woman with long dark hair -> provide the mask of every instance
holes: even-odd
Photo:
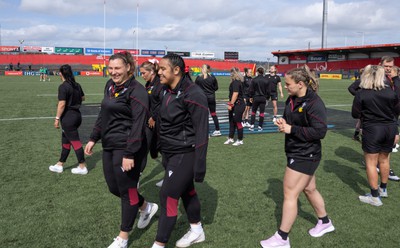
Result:
[[[108,248],[126,248],[128,245],[129,232],[133,229],[133,225],[138,212],[140,210],[140,217],[137,224],[138,229],[143,229],[149,224],[151,219],[158,210],[158,204],[147,202],[138,192],[137,186],[141,170],[147,154],[147,142],[145,132],[146,124],[149,118],[148,101],[148,96],[144,86],[137,81],[134,76],[135,64],[129,51],[112,55],[109,60],[108,71],[111,78],[107,81],[104,92],[104,96],[99,115],[89,141],[85,148],[85,154],[92,155],[92,149],[101,138],[103,150],[103,169],[106,182],[111,193],[120,198],[121,203],[121,222],[119,234]]]
[[[63,166],[69,156],[71,145],[74,150],[78,160],[79,166],[70,170],[74,174],[79,174],[84,175],[88,173],[85,161],[84,153],[78,131],[82,121],[81,111],[79,109],[83,100],[85,100],[85,96],[80,84],[76,82],[70,65],[66,64],[60,67],[60,77],[62,82],[58,89],[58,100],[57,111],[53,126],[58,129],[61,123],[62,131],[62,146],[61,155],[59,161],[54,165],[49,166],[49,170],[58,173],[63,173]]]

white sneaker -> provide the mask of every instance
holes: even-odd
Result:
[[[220,131],[221,130],[215,130],[211,135],[212,137],[221,136],[222,135]]]
[[[176,242],[176,247],[180,247],[178,248],[184,247],[188,247],[192,245],[192,244],[199,243],[205,241],[205,235],[204,231],[199,234],[196,233],[190,229],[183,237]]]
[[[367,194],[363,196],[359,196],[359,200],[364,203],[365,203],[375,206],[382,206],[383,204],[380,197],[374,197],[370,194]]]
[[[157,188],[158,187],[162,187],[163,183],[164,180],[162,178],[162,180],[156,183]]]
[[[230,138],[228,138],[227,141],[224,142],[225,145],[228,145],[234,143],[234,140]]]
[[[398,149],[396,148],[392,148],[392,152],[394,153],[398,152]]]
[[[87,167],[82,168],[78,166],[78,167],[71,169],[71,173],[74,174],[84,175],[88,174],[88,172]]]
[[[260,126],[258,126],[258,130],[259,132],[263,131],[263,128]]]
[[[396,144],[395,147],[397,150],[400,146],[399,144]]]
[[[383,188],[379,187],[379,193],[381,198],[387,198],[388,196],[387,188]]]
[[[249,130],[250,131],[254,131],[254,125],[250,125]]]
[[[246,127],[250,127],[251,126],[249,122],[247,122],[245,123]]]
[[[244,144],[243,141],[244,140],[237,140],[236,142],[231,145],[235,146],[239,146]]]
[[[107,247],[110,248],[127,248],[128,246],[128,240],[125,240],[118,236],[114,239],[114,242],[109,246]]]
[[[140,229],[144,229],[149,224],[152,217],[154,216],[158,209],[158,205],[156,203],[152,203],[148,202],[147,204],[150,206],[150,210],[148,212],[146,211],[140,211],[139,209],[140,214],[137,226]]]
[[[63,166],[57,164],[49,166],[49,170],[53,172],[60,173],[64,172],[63,171]]]
[[[275,124],[277,120],[277,118],[275,117],[273,117],[272,122]]]

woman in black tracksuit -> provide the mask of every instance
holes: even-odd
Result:
[[[194,181],[199,182],[204,180],[206,169],[206,158],[208,142],[208,108],[207,99],[203,91],[184,74],[185,64],[182,58],[175,54],[170,54],[163,57],[159,64],[160,81],[164,85],[163,96],[159,113],[160,128],[159,133],[159,145],[165,170],[164,181],[160,191],[160,203],[161,209],[156,238],[152,248],[165,247],[169,239],[177,219],[179,198],[181,198],[191,227],[188,233],[175,243],[177,247],[187,247],[192,244],[204,241],[205,237],[201,223],[200,204],[194,185]]]
[[[317,225],[308,232],[313,237],[319,237],[335,229],[327,215],[323,198],[316,188],[316,180],[314,174],[321,160],[321,139],[323,139],[327,131],[327,119],[325,106],[322,100],[316,93],[318,86],[318,82],[307,66],[299,68],[293,69],[285,73],[285,88],[287,89],[289,97],[286,101],[284,113],[282,118],[277,119],[276,124],[280,132],[285,133],[285,150],[287,158],[287,165],[283,181],[284,195],[282,218],[279,230],[270,238],[260,242],[262,247],[290,247],[288,235],[297,217],[298,206],[297,205],[299,194],[303,191],[317,215],[318,219]]]
[[[215,93],[218,89],[218,82],[216,78],[211,74],[210,73],[210,68],[208,65],[204,64],[202,67],[202,74],[197,77],[195,81],[195,82],[203,91],[207,97],[209,111],[212,118],[215,126],[215,131],[210,135],[213,136],[221,136],[221,135],[218,118],[216,112],[216,100]]]
[[[243,130],[242,119],[243,113],[245,109],[245,105],[243,90],[243,77],[240,72],[238,68],[235,67],[231,69],[231,82],[229,88],[229,101],[227,105],[229,118],[229,135],[227,141],[223,142],[227,145],[231,144],[234,146],[238,146],[243,145]],[[234,135],[236,128],[238,133],[236,143],[234,140]]]
[[[88,173],[86,166],[84,154],[78,131],[82,121],[81,113],[79,109],[83,100],[85,99],[84,93],[79,83],[76,82],[70,65],[66,64],[60,67],[60,75],[62,83],[58,89],[58,99],[57,112],[54,123],[55,128],[60,128],[60,123],[61,121],[62,133],[62,149],[60,158],[57,164],[49,166],[49,170],[58,173],[63,173],[63,166],[67,159],[70,152],[71,146],[72,146],[76,154],[78,160],[79,166],[70,170],[74,174],[79,174],[83,175]]]
[[[361,119],[363,132],[362,147],[364,154],[366,165],[366,171],[371,190],[371,193],[364,196],[359,196],[359,201],[376,206],[380,206],[383,204],[380,197],[389,197],[386,188],[389,175],[390,163],[389,156],[395,141],[395,137],[398,133],[397,128],[397,121],[400,110],[400,102],[398,94],[391,87],[389,80],[385,80],[385,69],[381,66],[367,65],[361,77],[360,90],[357,92],[353,102],[352,113],[352,117]],[[380,176],[381,182],[378,188],[378,178],[377,165],[379,162]]]
[[[149,223],[151,218],[156,212],[158,208],[157,204],[146,202],[142,196],[138,193],[137,186],[143,161],[147,155],[147,142],[145,132],[146,124],[148,120],[148,96],[145,88],[133,77],[135,65],[132,57],[129,52],[113,54],[109,60],[108,71],[111,78],[106,84],[104,92],[104,98],[101,104],[101,109],[97,120],[89,141],[85,148],[85,153],[90,156],[95,143],[101,139],[103,150],[103,169],[105,178],[110,192],[121,199],[121,225],[119,234],[108,248],[127,247],[129,233],[132,229],[139,207],[141,211],[138,223],[138,228],[145,228]]]
[[[254,131],[255,118],[258,107],[259,109],[259,120],[258,131],[263,131],[263,125],[265,113],[265,108],[268,100],[270,96],[270,85],[268,79],[264,75],[264,68],[260,67],[257,70],[258,76],[253,79],[250,87],[249,94],[251,103],[252,101],[252,105],[251,120],[249,130]]]
[[[161,100],[161,96],[162,86],[160,83],[160,79],[157,73],[158,71],[158,63],[153,64],[153,63],[149,61],[144,61],[140,67],[140,71],[141,75],[146,82],[145,88],[146,88],[149,98],[149,104],[150,116],[147,123],[146,134],[148,143],[148,147],[152,158],[157,158],[158,154],[157,147],[157,127],[156,123],[158,118],[158,114],[160,106]],[[147,163],[143,163],[144,167]],[[142,171],[145,170],[143,166]]]
[[[244,76],[243,87],[244,97],[246,104],[242,119],[243,119],[243,126],[246,127],[250,127],[250,123],[248,122],[248,118],[252,103],[250,100],[249,92],[252,81],[253,78],[251,77],[252,73],[252,70],[248,68],[244,68]]]

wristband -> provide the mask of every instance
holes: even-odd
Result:
[[[60,120],[60,118],[56,116],[55,118],[56,120]]]
[[[232,107],[234,106],[235,105],[229,102],[226,104],[231,107]]]

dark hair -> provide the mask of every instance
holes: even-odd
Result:
[[[130,65],[130,70],[128,71],[128,75],[131,76],[134,74],[135,70],[135,62],[131,54],[127,51],[122,51],[124,52],[117,53],[112,55],[109,59],[109,61],[117,59],[121,59],[126,65]]]
[[[383,65],[384,62],[390,62],[394,61],[394,58],[390,56],[384,56],[381,58],[380,65]]]
[[[245,67],[244,70],[244,71],[246,74],[249,70],[249,68]]]
[[[258,69],[257,67],[257,73],[258,71],[259,75],[264,75],[264,68],[263,67],[259,67]]]
[[[77,87],[77,83],[73,74],[73,72],[71,66],[69,64],[65,64],[60,67],[59,71],[62,75],[66,82],[72,83],[70,84],[75,88]]]
[[[173,68],[177,66],[179,67],[181,72],[180,74],[183,76],[185,75],[185,63],[182,57],[178,55],[174,54],[168,54],[164,56],[163,59],[165,59],[169,60],[169,63],[171,66]]]

